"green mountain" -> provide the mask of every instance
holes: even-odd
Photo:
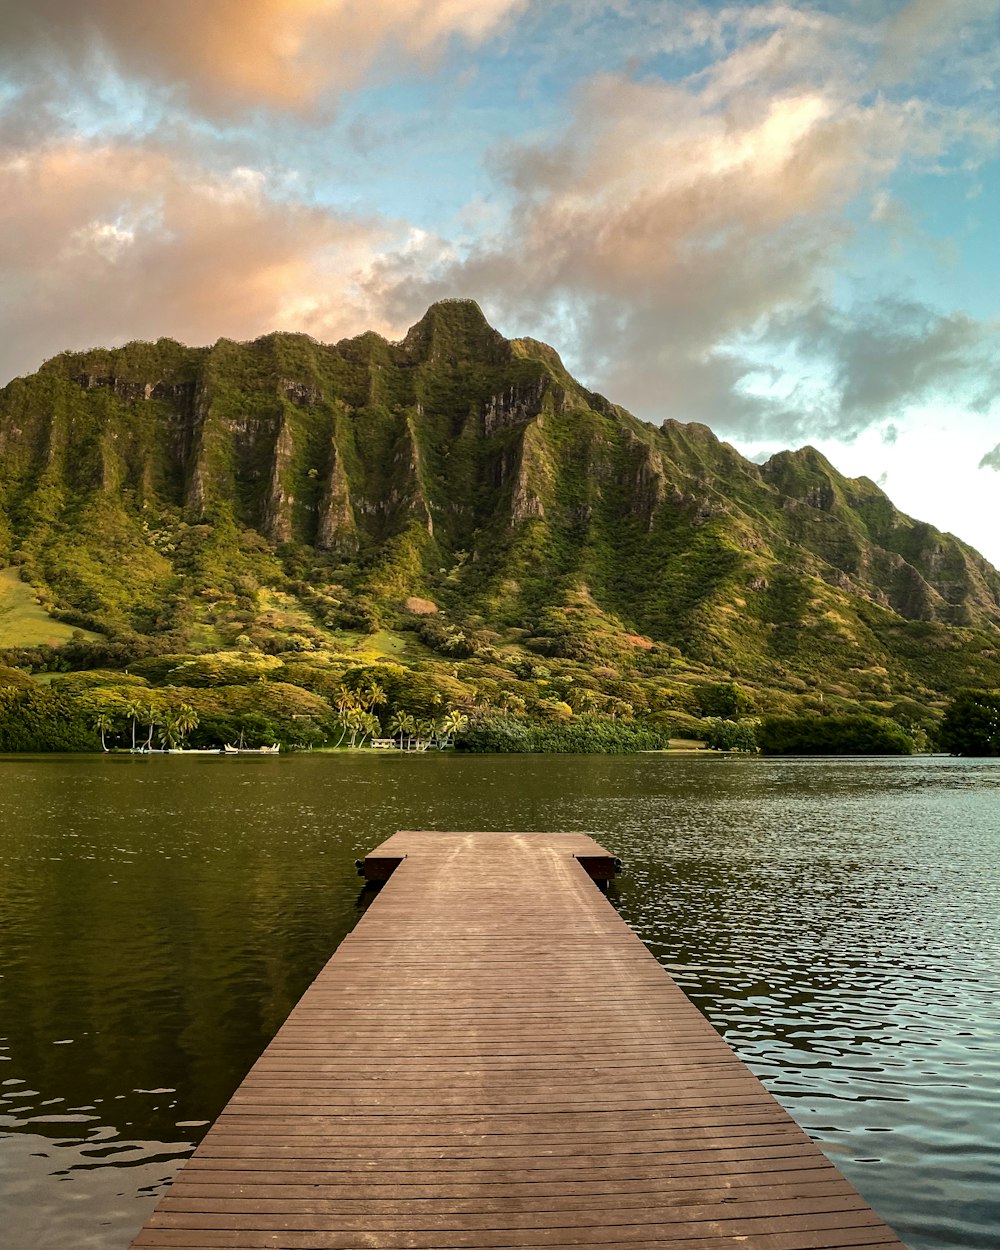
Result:
[[[370,333],[329,346],[292,333],[192,349],[169,340],[61,355],[0,391],[0,564],[7,591],[53,622],[55,644],[76,628],[66,653],[74,665],[235,650],[334,665],[374,653],[448,672],[485,700],[506,688],[528,703],[583,688],[641,711],[697,711],[699,688],[735,678],[763,709],[827,700],[887,707],[903,698],[931,705],[962,685],[1000,685],[1000,573],[955,537],[900,514],[874,482],[843,477],[813,448],[780,453],[761,466],[748,461],[700,424],[651,426],[573,380],[552,348],[530,339],[505,340],[470,300],[433,305],[399,344]],[[15,663],[38,637],[18,633],[30,614],[0,600],[0,646]]]

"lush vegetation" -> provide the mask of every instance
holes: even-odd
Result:
[[[0,392],[0,663],[34,678],[110,745],[163,741],[359,745],[381,735],[406,746],[439,741],[534,743],[533,749],[645,749],[672,734],[727,750],[755,750],[762,722],[803,717],[829,750],[852,740],[837,718],[886,717],[921,749],[933,741],[946,701],[963,687],[1000,687],[1000,575],[960,542],[899,514],[872,482],[845,479],[808,447],[754,466],[699,425],[650,427],[572,380],[550,347],[497,335],[468,300],[434,306],[400,345],[368,334],[330,347],[295,334],[193,350],[169,341],[61,356]],[[37,743],[37,726],[9,738]]]
[[[753,718],[738,720],[714,717],[705,719],[702,736],[707,746],[715,750],[745,752],[754,752],[758,750],[757,732],[760,722]]]
[[[669,735],[662,730],[638,725],[589,717],[571,724],[533,724],[507,714],[503,715],[486,715],[475,718],[456,743],[460,749],[475,752],[516,752],[621,753],[667,749]]]
[[[98,747],[98,732],[88,718],[84,709],[77,701],[39,686],[0,685],[0,752],[91,751]]]
[[[946,710],[940,727],[939,738],[941,746],[952,754],[967,756],[1000,756],[1000,690],[967,690],[959,693],[952,701]]]
[[[0,750],[59,750],[201,748],[229,743],[255,747],[277,742],[290,749],[324,745],[362,747],[374,737],[392,736],[402,750],[451,745],[467,724],[465,713],[444,703],[443,691],[393,666],[363,666],[343,673],[335,685],[331,672],[295,672],[298,682],[324,688],[327,694],[281,679],[290,675],[277,661],[253,665],[237,656],[227,665],[224,656],[181,659],[180,664],[148,660],[143,667],[159,681],[134,672],[89,671],[58,676],[45,686],[16,669],[0,668]],[[387,677],[392,697],[371,674]]]
[[[758,732],[758,744],[765,754],[909,755],[913,750],[913,741],[897,723],[887,718],[861,714],[800,717],[769,717],[764,719]]]

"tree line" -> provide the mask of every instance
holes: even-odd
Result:
[[[81,672],[52,676],[46,684],[14,668],[0,666],[0,752],[218,747],[226,743],[260,746],[360,748],[381,737],[403,751],[452,746],[469,751],[534,752],[615,752],[665,749],[677,727],[670,715],[639,717],[626,707],[593,709],[583,700],[544,703],[544,714],[531,715],[517,698],[500,696],[496,702],[475,702],[470,689],[451,678],[414,673],[392,664],[360,666],[337,675],[316,673],[309,688],[256,669],[231,682],[232,675],[203,659],[149,669],[156,679],[204,680],[209,684],[151,684],[145,677],[118,672]],[[699,692],[706,716],[684,718],[682,733],[718,750],[789,754],[903,754],[931,749],[967,756],[1000,756],[1000,690],[963,690],[950,702],[939,724],[921,718],[918,704],[900,718],[854,713],[758,716],[733,682]]]

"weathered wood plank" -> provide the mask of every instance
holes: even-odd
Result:
[[[404,832],[389,839],[365,863],[371,877],[386,881],[380,894],[267,1048],[132,1245],[177,1250],[272,1247],[301,1250],[480,1250],[671,1247],[680,1250],[827,1250],[902,1245],[746,1068],[629,930],[589,878],[610,873],[612,859],[586,835]]]

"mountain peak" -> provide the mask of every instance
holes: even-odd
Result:
[[[507,340],[489,324],[479,305],[474,299],[452,298],[439,301],[431,305],[420,320],[409,329],[403,341],[404,348],[422,360],[448,364],[477,360],[501,364],[510,358],[510,346]]]

